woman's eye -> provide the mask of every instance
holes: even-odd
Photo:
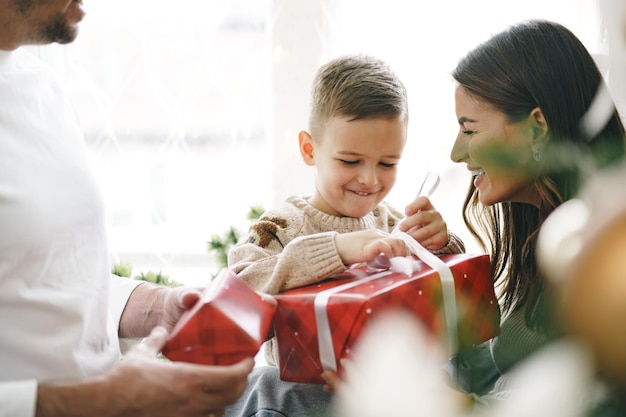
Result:
[[[344,160],[340,160],[340,161],[342,164],[350,166],[356,165],[360,162],[358,160],[354,161]]]
[[[385,168],[392,168],[397,164],[393,163],[389,163],[381,162],[378,164]]]
[[[463,130],[462,133],[468,136],[472,136],[474,133],[474,131],[470,130]]]

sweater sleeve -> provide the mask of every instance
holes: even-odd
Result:
[[[456,235],[448,230],[448,241],[445,246],[437,250],[430,251],[435,255],[452,254],[460,254],[465,253],[466,249],[463,241]]]
[[[290,241],[282,251],[276,252],[268,248],[264,248],[252,243],[247,242],[233,247],[228,253],[229,267],[253,288],[257,290],[272,294],[317,282],[334,274],[343,272],[346,268],[337,252],[334,239],[337,232],[324,232],[299,237]]]
[[[334,231],[330,231],[299,237],[291,241],[285,248],[270,277],[267,288],[272,293],[278,292],[315,283],[344,271],[347,267],[343,263],[337,251],[335,243],[335,237],[338,233]]]
[[[273,294],[289,289],[317,282],[332,275],[342,272],[346,269],[336,249],[335,241],[336,231],[315,232],[311,230],[303,230],[303,217],[300,211],[286,206],[286,208],[266,213],[251,226],[248,240],[232,247],[228,254],[228,267],[256,290]]]

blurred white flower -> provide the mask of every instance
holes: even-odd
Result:
[[[531,416],[574,417],[586,415],[590,402],[597,393],[593,389],[596,385],[592,377],[592,366],[587,353],[574,343],[566,342],[561,342],[552,344],[538,352],[522,363],[511,375],[511,384],[507,387],[508,395],[505,400],[495,403],[484,415],[488,417],[526,417]]]
[[[452,391],[446,383],[444,371],[442,367],[446,359],[441,346],[414,317],[398,312],[390,313],[377,317],[364,332],[354,350],[354,359],[345,365],[346,372],[345,381],[338,399],[338,415],[345,417],[379,417],[383,416],[404,417],[446,417],[459,416],[459,408]]]

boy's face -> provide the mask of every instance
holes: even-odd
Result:
[[[393,119],[375,118],[352,120],[346,117],[334,117],[329,120],[321,137],[313,138],[306,132],[300,132],[300,151],[306,164],[317,167],[316,188],[310,203],[320,211],[332,215],[344,217],[361,217],[372,211],[389,193],[396,181],[397,169],[406,140],[408,123],[406,117]]]

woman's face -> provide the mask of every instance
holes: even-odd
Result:
[[[518,122],[510,122],[505,114],[489,104],[479,101],[471,96],[464,87],[459,85],[455,92],[456,113],[459,126],[459,132],[451,153],[451,159],[455,162],[464,162],[471,173],[481,203],[488,206],[500,202],[522,202],[538,205],[539,198],[532,185],[537,163],[533,158],[533,142],[537,132],[534,114]]]

